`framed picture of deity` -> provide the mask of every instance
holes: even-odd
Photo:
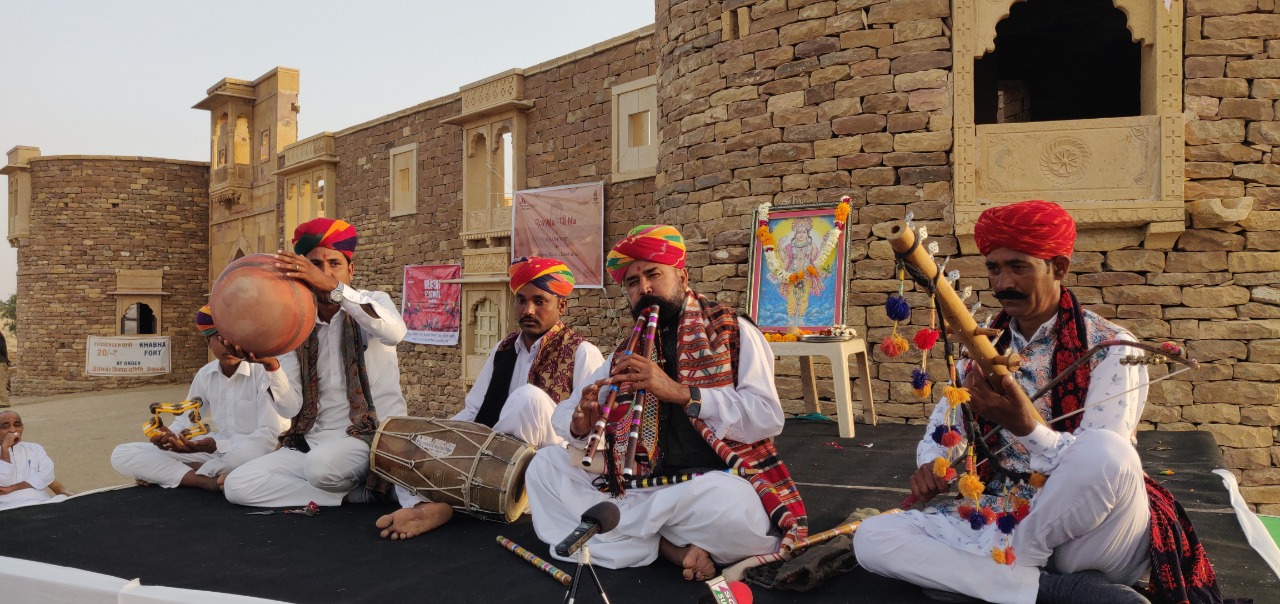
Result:
[[[764,332],[785,332],[794,328],[812,331],[843,324],[847,259],[847,233],[845,226],[850,210],[849,203],[842,202],[790,206],[775,208],[766,203],[758,207],[755,213],[754,232],[750,247],[747,312]]]

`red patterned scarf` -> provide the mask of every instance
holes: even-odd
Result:
[[[1150,511],[1150,553],[1152,569],[1150,587],[1158,602],[1176,604],[1214,604],[1222,602],[1213,568],[1189,518],[1170,492],[1148,477],[1144,476]],[[1083,311],[1074,295],[1063,287],[1055,331],[1056,341],[1052,365],[1053,375],[1057,375],[1087,352],[1089,342]],[[1086,399],[1091,377],[1091,363],[1083,363],[1072,375],[1054,387],[1051,400],[1052,418],[1080,409]],[[993,322],[993,327],[1005,330],[997,346],[1001,349],[1007,347],[1011,336],[1008,331],[1009,317],[1002,311]],[[1078,414],[1051,425],[1058,431],[1073,432],[1079,427],[1084,414]],[[979,419],[984,431],[990,431],[996,424]],[[983,475],[984,481],[990,479],[990,475]],[[985,466],[991,467],[995,460]]]
[[[677,333],[677,368],[680,384],[702,388],[736,387],[740,341],[736,314],[731,308],[711,301],[697,292],[687,291]],[[808,535],[806,510],[797,488],[770,438],[749,444],[719,438],[702,419],[692,419],[693,424],[702,437],[729,467],[755,469],[761,472],[748,478],[773,523],[784,535],[784,544]],[[638,477],[648,476],[652,468],[646,460],[657,459],[657,412],[660,401],[646,392],[641,440],[638,447],[647,457],[637,456]],[[629,413],[611,417],[609,431],[613,442],[611,466],[615,484],[621,484],[620,460],[625,455]],[[617,364],[623,357],[624,342],[613,355],[613,362]],[[655,341],[654,351],[662,349]]]
[[[586,340],[571,329],[559,322],[542,337],[538,354],[530,368],[526,382],[543,390],[556,402],[563,401],[572,394],[577,347]],[[509,372],[506,376],[497,375],[501,356],[497,357],[494,364],[495,372],[480,409],[474,421],[491,427],[498,421],[502,409],[509,394],[512,377]],[[497,347],[495,355],[512,355],[505,367],[514,367],[514,343],[521,333],[517,331],[505,337]]]

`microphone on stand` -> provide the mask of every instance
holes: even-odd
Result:
[[[620,510],[613,502],[603,501],[589,508],[582,514],[580,524],[555,547],[556,554],[563,557],[567,557],[579,550],[593,535],[607,533],[616,527],[620,519]]]

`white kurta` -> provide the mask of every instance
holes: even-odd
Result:
[[[550,447],[540,450],[529,467],[526,480],[535,530],[543,541],[554,546],[578,525],[582,512],[600,501],[611,500],[621,508],[619,527],[607,534],[598,535],[589,540],[593,561],[609,569],[646,565],[657,558],[660,539],[664,537],[677,546],[692,544],[706,550],[717,563],[726,563],[749,556],[775,552],[781,542],[751,484],[742,478],[721,473],[711,473],[677,485],[628,490],[622,499],[612,499],[592,486],[595,475],[588,473],[564,448]],[[785,419],[774,383],[774,358],[761,332],[747,320],[739,318],[740,347],[737,386],[701,389],[701,416],[719,437],[752,443],[781,433]],[[557,406],[552,421],[558,434],[577,447],[585,447],[586,440],[573,438],[569,430],[574,410],[580,399],[580,391]],[[612,363],[606,361],[587,381],[607,378]]]
[[[231,473],[225,483],[225,494],[232,503],[266,507],[302,506],[312,501],[325,506],[340,505],[346,494],[363,483],[369,472],[369,445],[362,440],[345,434],[350,424],[346,377],[341,361],[343,313],[350,314],[361,329],[367,345],[364,354],[365,368],[369,379],[373,409],[378,420],[407,414],[407,406],[400,388],[397,345],[404,337],[407,327],[388,294],[345,287],[340,309],[328,323],[317,318],[315,328],[319,346],[316,370],[319,376],[318,413],[315,423],[305,437],[310,448],[309,453],[283,448],[248,463]],[[302,378],[296,351],[280,357],[281,370],[269,373],[271,380],[270,390],[278,413],[287,419],[296,416],[302,407]],[[378,316],[372,317],[360,307],[369,304]]]
[[[557,435],[552,425],[552,416],[557,404],[545,391],[528,383],[529,372],[546,335],[530,347],[525,345],[522,338],[517,337],[513,345],[517,356],[508,392],[508,397],[493,428],[497,432],[514,436],[537,449],[564,444],[564,439]],[[450,419],[464,421],[475,421],[493,377],[493,364],[497,348],[496,344],[466,397],[464,408]],[[575,350],[572,388],[575,393],[589,383],[588,379],[604,361],[599,349],[589,342],[583,341]],[[402,507],[412,507],[427,500],[398,485],[395,492]]]
[[[198,397],[205,402],[200,411],[203,418],[211,424],[211,433],[193,440],[213,439],[216,447],[215,453],[179,453],[163,450],[148,442],[125,443],[115,448],[111,460],[113,467],[122,474],[168,488],[177,487],[190,468],[185,463],[193,462],[202,464],[196,474],[210,477],[226,474],[251,460],[275,451],[279,434],[289,423],[276,412],[269,391],[270,379],[261,364],[241,362],[230,377],[224,375],[218,361],[214,359],[197,372],[187,395],[188,400]],[[172,422],[170,428],[175,434],[190,426],[188,416],[184,413]]]
[[[28,483],[31,487],[0,495],[0,510],[36,503],[46,502],[52,499],[46,489],[55,479],[53,462],[40,445],[24,441],[20,441],[10,448],[10,462],[0,461],[0,486],[8,487],[24,482]]]
[[[1031,511],[1014,530],[1011,541],[992,523],[976,531],[955,512],[955,500],[936,500],[933,507],[865,520],[855,535],[854,545],[860,562],[869,570],[927,587],[958,592],[992,602],[1035,602],[1040,567],[1059,572],[1099,569],[1114,583],[1131,584],[1139,580],[1147,565],[1149,513],[1140,458],[1131,443],[1146,399],[1148,378],[1145,366],[1121,365],[1121,357],[1138,352],[1130,348],[1110,348],[1094,358],[1080,426],[1074,433],[1061,433],[1043,425],[1021,438],[1001,430],[1002,439],[1013,446],[1002,454],[1004,466],[1022,472],[1037,471],[1052,475],[1042,490],[1019,492],[1031,500]],[[1023,357],[1023,365],[1015,375],[1026,392],[1033,393],[1051,380],[1051,357],[1056,342],[1054,317],[1025,340],[1013,325],[1011,347]],[[949,402],[940,399],[917,451],[917,468],[941,455],[953,458],[963,450],[963,444],[950,452],[929,437],[937,426],[948,424]],[[1089,347],[1105,339],[1134,340],[1129,333],[1086,310],[1085,316]],[[996,564],[990,554],[992,548],[1013,545],[1017,565],[1007,566]],[[1050,394],[1035,402],[1041,416],[1051,419]],[[998,493],[987,493],[983,502],[989,504]]]

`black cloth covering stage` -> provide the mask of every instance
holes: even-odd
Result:
[[[320,515],[247,515],[251,509],[235,506],[207,491],[130,488],[76,498],[63,503],[0,512],[4,527],[0,555],[68,566],[163,586],[215,591],[295,602],[560,602],[566,588],[494,542],[501,534],[548,560],[548,548],[537,540],[528,516],[511,525],[481,521],[459,514],[447,526],[407,542],[380,540],[373,525],[377,517],[394,509],[390,503],[325,508]],[[777,444],[805,498],[813,532],[833,527],[857,507],[893,508],[902,501],[922,427],[898,425],[858,426],[856,439],[839,439],[835,423],[791,419]],[[1190,514],[1216,568],[1224,597],[1280,603],[1278,579],[1246,543],[1220,479],[1210,471],[1222,465],[1219,451],[1207,432],[1142,432],[1138,446],[1149,474],[1165,482]],[[804,594],[753,588],[756,603],[878,602],[929,602],[918,588],[856,569]],[[661,560],[646,568],[599,571],[611,602],[696,602],[708,591],[704,584],[683,582],[678,567]],[[578,602],[600,602],[589,580],[579,589]],[[561,569],[572,574],[573,564],[554,562]]]

